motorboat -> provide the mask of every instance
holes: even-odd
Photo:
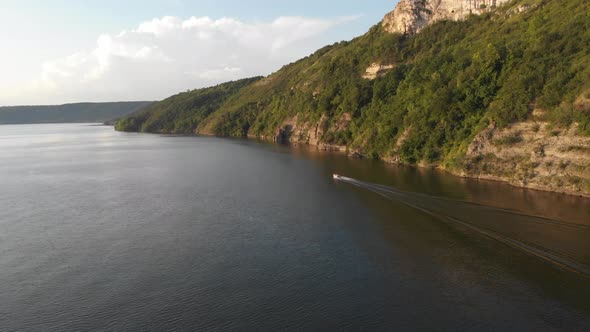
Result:
[[[337,174],[333,174],[333,179],[337,180],[341,180],[342,178],[341,176]]]

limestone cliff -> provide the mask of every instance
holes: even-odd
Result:
[[[382,24],[386,31],[393,33],[413,34],[418,32],[429,24],[436,21],[445,19],[452,20],[459,20],[464,18],[470,14],[480,14],[502,4],[512,0],[401,0],[393,11],[386,15]]]
[[[506,128],[501,129],[492,124],[476,136],[469,146],[466,156],[466,165],[461,175],[485,179],[498,180],[508,182],[516,186],[586,196],[590,196],[590,138],[580,134],[578,123],[566,128],[558,128],[545,121],[543,111],[536,110],[531,119],[513,124]]]
[[[339,144],[336,142],[325,142],[326,137],[339,132],[348,131],[352,118],[349,113],[344,113],[337,119],[330,121],[329,117],[324,114],[318,121],[306,121],[298,119],[298,116],[286,119],[276,131],[273,139],[274,143],[295,145],[300,144],[316,146],[321,150],[328,151],[347,151],[347,146]]]

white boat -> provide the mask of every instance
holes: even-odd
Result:
[[[333,174],[333,179],[338,180],[342,179],[341,178],[341,176],[337,174]]]

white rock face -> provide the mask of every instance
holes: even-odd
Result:
[[[364,79],[373,80],[378,77],[384,74],[388,71],[394,68],[394,65],[386,65],[377,63],[373,63],[366,69],[366,73],[363,76]]]
[[[382,22],[383,27],[390,33],[396,33],[413,34],[418,32],[429,24],[436,21],[445,19],[454,20],[460,20],[471,14],[480,14],[502,4],[512,0],[400,0],[394,11],[387,14]]]

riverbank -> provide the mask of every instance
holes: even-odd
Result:
[[[590,198],[590,137],[579,135],[576,126],[566,130],[557,130],[548,123],[541,121],[538,113],[536,118],[501,129],[491,125],[475,137],[463,159],[462,168],[445,167],[444,165],[422,163],[407,165],[396,156],[374,158],[365,154],[362,150],[339,145],[323,143],[319,139],[321,132],[310,133],[307,125],[298,127],[296,122],[290,123],[290,132],[285,133],[285,129],[279,129],[275,137],[266,137],[248,136],[247,139],[288,146],[305,146],[322,152],[346,154],[349,158],[362,159],[377,159],[388,164],[438,170],[459,177],[506,183],[514,187]],[[193,134],[179,136],[203,136],[218,137],[212,133],[200,132]],[[165,133],[154,133],[164,135]]]

